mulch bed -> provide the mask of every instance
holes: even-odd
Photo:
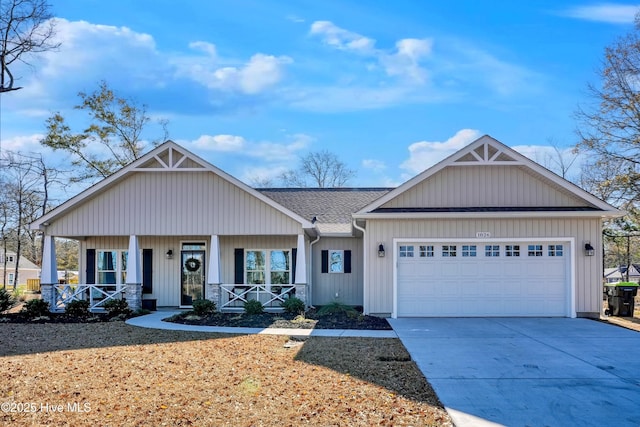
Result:
[[[242,313],[222,313],[218,312],[205,316],[196,316],[191,312],[185,312],[164,320],[176,323],[198,325],[233,327],[272,328],[305,329],[341,329],[388,330],[392,329],[386,319],[380,317],[364,315],[360,313],[333,313],[329,315],[321,316],[313,309],[306,312],[304,316],[285,313],[268,313],[249,315]]]
[[[236,335],[160,330],[133,327],[120,321],[101,323],[67,324],[0,323],[0,368],[3,379],[0,383],[0,425],[23,426],[43,425],[70,426],[98,425],[107,426],[300,426],[452,426],[451,421],[432,389],[398,339],[346,338],[311,337],[301,341],[286,336]]]

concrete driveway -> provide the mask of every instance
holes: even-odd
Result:
[[[490,425],[523,426],[640,426],[640,333],[587,319],[537,318],[423,318],[387,319],[430,383],[458,427]]]

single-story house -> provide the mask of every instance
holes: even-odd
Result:
[[[627,276],[627,266],[622,266],[611,268],[604,268],[604,283],[618,283],[623,281],[627,281],[636,282],[640,282],[640,265],[636,264],[631,264],[629,268],[629,272]]]
[[[318,189],[254,189],[170,140],[36,220],[31,226],[45,233],[43,285],[55,266],[54,237],[72,238],[80,241],[80,281],[93,299],[108,298],[121,292],[135,308],[150,298],[160,306],[188,307],[198,298],[213,299],[221,310],[241,310],[243,301],[255,299],[272,309],[294,294],[308,305],[323,305],[333,301],[362,306],[366,314],[396,317],[423,316],[598,316],[601,310],[603,269],[601,252],[603,220],[623,213],[491,137],[486,135],[396,188]],[[43,286],[43,296],[59,308],[64,296],[79,290]]]
[[[29,279],[39,279],[40,275],[40,268],[22,254],[19,260],[17,283],[16,280],[15,273],[17,257],[17,253],[7,251],[6,255],[0,252],[0,286],[20,286],[26,284]]]

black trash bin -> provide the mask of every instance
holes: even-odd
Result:
[[[609,309],[605,310],[605,314],[609,315],[625,317],[633,317],[634,311],[634,299],[637,294],[639,283],[625,282],[619,282],[621,283],[610,284],[606,284],[604,288],[604,292],[607,296]]]

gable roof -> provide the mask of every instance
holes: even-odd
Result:
[[[373,201],[388,193],[393,188],[263,188],[258,191],[284,206],[295,212],[304,218],[311,220],[315,219],[315,224],[321,234],[329,234],[336,235],[340,234],[351,235],[352,214]]]
[[[563,178],[550,171],[488,135],[484,135],[470,144],[391,191],[354,213],[353,218],[390,218],[398,216],[405,218],[423,218],[433,216],[441,216],[444,211],[448,217],[467,217],[483,215],[496,217],[541,216],[546,216],[551,212],[556,216],[584,216],[613,217],[622,216],[624,213]],[[507,207],[501,208],[480,206],[460,208],[452,207],[447,209],[424,206],[424,207],[392,209],[383,207],[385,204],[433,176],[447,167],[474,166],[499,166],[519,166],[527,168],[532,174],[574,196],[588,205],[574,208],[542,207]]]
[[[184,172],[193,171],[200,172],[209,171],[236,186],[297,222],[301,224],[302,228],[311,230],[315,227],[310,221],[259,192],[184,148],[170,140],[165,142],[123,168],[80,193],[31,223],[31,229],[38,229],[44,227],[48,223],[63,215],[85,201],[113,186],[134,172],[175,171]]]

